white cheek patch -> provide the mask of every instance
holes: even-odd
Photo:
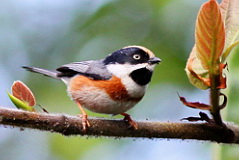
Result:
[[[113,74],[118,77],[121,78],[127,75],[127,76],[133,71],[138,69],[147,67],[148,65],[147,63],[144,63],[135,65],[129,64],[111,64],[107,65],[107,69]]]
[[[111,64],[107,66],[107,69],[114,75],[120,78],[122,82],[126,88],[126,89],[128,93],[131,97],[136,98],[142,97],[145,93],[147,86],[148,85],[143,86],[139,85],[135,82],[133,80],[129,75],[131,75],[129,74],[135,70],[142,68],[147,68],[148,64],[147,63],[143,63],[141,64],[134,65],[128,64]]]

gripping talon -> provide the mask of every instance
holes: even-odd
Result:
[[[126,113],[122,113],[120,114],[124,116],[124,119],[123,119],[129,126],[129,128],[133,128],[135,130],[139,129],[138,128],[138,124],[133,120],[132,119],[130,115]]]
[[[90,124],[88,120],[88,116],[84,110],[79,102],[76,102],[77,105],[82,113],[82,114],[78,116],[82,119],[82,124],[83,130],[82,128],[83,132],[86,132],[87,128],[90,127]]]
[[[90,127],[90,124],[88,120],[88,115],[84,114],[78,116],[82,119],[82,124],[83,130],[82,128],[83,132],[86,132],[87,128]]]

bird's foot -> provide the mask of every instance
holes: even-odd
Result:
[[[123,114],[124,118],[123,120],[129,125],[129,128],[131,128],[135,130],[139,129],[138,128],[138,124],[133,120],[129,114],[125,113],[121,113],[122,116]]]
[[[87,128],[91,127],[90,126],[90,124],[88,120],[88,115],[86,114],[79,114],[81,115],[77,115],[82,119],[82,131],[85,132],[86,132]]]

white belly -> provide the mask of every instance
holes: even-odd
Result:
[[[94,87],[85,86],[87,87],[83,87],[80,91],[76,91],[72,92],[68,91],[69,95],[75,100],[79,102],[83,107],[91,111],[99,113],[112,114],[118,114],[123,113],[132,108],[138,101],[133,100],[131,101],[124,101],[120,100],[114,101],[104,92]]]

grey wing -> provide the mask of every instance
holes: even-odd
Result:
[[[56,69],[59,72],[57,76],[60,77],[72,77],[78,74],[79,75],[83,75],[95,80],[105,80],[110,79],[112,75],[107,69],[104,64],[102,60],[98,60],[100,61],[90,61],[76,62],[64,65]]]

